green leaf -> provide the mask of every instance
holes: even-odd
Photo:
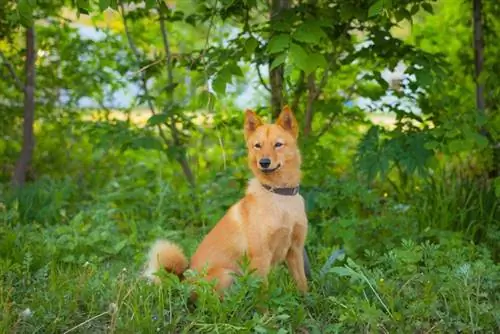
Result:
[[[429,3],[424,3],[421,5],[423,9],[427,12],[431,14],[434,14],[433,8],[431,4]]]
[[[134,139],[131,143],[131,147],[137,149],[137,148],[155,150],[164,150],[160,141],[154,137],[150,136],[143,136],[145,137],[141,137]]]
[[[223,68],[216,76],[214,80],[212,82],[212,87],[217,94],[225,94],[226,90],[226,86],[228,82],[230,82],[231,78],[231,74],[227,68]]]
[[[226,65],[227,70],[229,71],[231,75],[242,77],[244,76],[242,71],[240,67],[235,63],[228,63],[230,64]]]
[[[435,141],[428,141],[430,142],[426,142],[424,145],[425,148],[431,150],[437,149],[439,146],[439,142]]]
[[[384,0],[377,0],[376,2],[371,5],[368,11],[368,17],[371,17],[378,16],[381,12],[384,7]]]
[[[463,147],[463,141],[459,139],[454,139],[456,140],[451,140],[449,143],[449,147],[450,153],[456,153],[461,151]]]
[[[273,61],[271,65],[270,70],[272,70],[278,66],[284,63],[286,59],[287,55],[285,53],[281,53],[283,54],[278,55]]]
[[[27,27],[31,27],[33,24],[33,9],[28,0],[19,0],[17,8],[17,10],[21,24],[22,24]]]
[[[146,9],[150,9],[155,7],[156,5],[156,0],[145,0]]]
[[[77,0],[77,4],[78,12],[81,13],[88,15],[89,14],[90,6],[89,0]]]
[[[290,53],[291,63],[296,66],[301,70],[302,70],[307,74],[311,73],[316,67],[311,62],[309,57],[307,53],[302,46],[298,45],[299,44],[292,43],[290,47]]]
[[[147,122],[148,125],[153,126],[160,124],[164,124],[168,118],[168,115],[164,113],[160,113],[162,114],[157,114],[150,117]]]
[[[424,87],[428,86],[432,84],[433,80],[432,74],[428,71],[424,69],[420,70],[416,70],[415,73],[417,80],[418,84],[423,87]]]
[[[476,132],[473,132],[472,135],[472,139],[473,137],[476,143],[479,148],[485,148],[487,147],[489,143],[486,137]]]
[[[250,56],[253,54],[259,43],[258,42],[254,37],[250,37],[250,38],[246,40],[244,47],[245,47],[245,50],[248,56]]]
[[[354,272],[350,269],[345,267],[332,267],[329,271],[329,272],[337,274],[339,276],[344,277],[346,276],[351,277],[353,273]]]
[[[288,47],[290,43],[290,37],[287,35],[283,34],[279,34],[271,38],[269,42],[267,47],[267,51],[271,54],[277,53],[285,51]]]
[[[110,4],[110,0],[99,0],[99,7],[101,11],[103,11],[107,9],[108,7],[109,9]]]
[[[314,69],[319,68],[317,67],[323,68],[327,67],[327,62],[325,58],[322,54],[318,53],[314,53],[309,56],[310,58],[311,65],[314,65]]]
[[[309,20],[302,23],[293,34],[293,38],[297,41],[302,42],[308,44],[312,44],[316,45],[320,44],[322,40],[327,39],[327,35],[326,34],[321,27],[318,21]]]
[[[494,185],[495,193],[498,198],[500,198],[500,176],[494,179]]]

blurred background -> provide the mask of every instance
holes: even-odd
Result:
[[[0,0],[0,309],[0,329],[10,332],[61,332],[77,326],[98,313],[103,316],[74,329],[83,332],[215,331],[356,332],[493,332],[500,329],[498,301],[500,222],[500,2],[493,0],[218,0],[138,1],[116,0]],[[131,291],[150,242],[163,236],[181,244],[190,255],[201,239],[243,193],[249,176],[243,133],[243,111],[249,107],[270,122],[287,103],[299,119],[303,172],[301,192],[306,201],[310,227],[307,246],[315,277],[309,303],[300,303],[284,269],[276,270],[276,296],[265,301],[272,314],[248,313],[261,299],[231,300],[224,305],[212,300],[205,308],[179,315],[164,305],[173,292],[173,310],[185,310],[178,281],[162,292],[142,286]],[[318,274],[332,252],[343,247],[347,256]],[[133,274],[118,276],[124,266]],[[106,309],[111,302],[118,303],[119,309]],[[280,291],[283,281],[290,283]]]

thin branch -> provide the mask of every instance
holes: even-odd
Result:
[[[129,46],[133,53],[136,59],[137,66],[140,67],[141,55],[137,47],[134,42],[129,29],[127,21],[126,13],[122,2],[120,0],[119,4],[122,14],[122,18],[125,32]],[[143,71],[139,71],[141,82],[142,89],[144,93],[150,111],[154,116],[156,113],[149,91],[147,84],[147,79],[145,74]],[[171,146],[171,142],[166,136],[163,130],[158,123],[157,127],[160,136],[168,146]]]
[[[160,26],[164,48],[166,55],[167,83],[168,87],[167,96],[172,104],[174,96],[173,94],[175,86],[173,75],[171,52],[170,47],[167,30],[165,24],[165,18],[160,8],[159,10],[160,22]],[[170,117],[170,121],[168,125],[171,131],[172,136],[174,145],[175,145],[181,148],[183,152],[177,159],[188,181],[193,188],[195,185],[195,179],[193,173],[186,157],[184,147],[182,142],[179,136],[179,131],[176,126],[174,117]]]
[[[25,88],[21,80],[15,71],[14,67],[2,51],[0,51],[0,57],[2,60],[3,65],[6,67],[12,77],[12,79],[14,82],[17,88],[22,92],[24,92]]]
[[[329,64],[325,69],[322,77],[317,87],[316,93],[314,97],[314,100],[316,100],[322,92],[323,89],[328,81],[330,69],[332,68],[335,63],[335,58],[333,54],[332,57],[332,58]]]
[[[128,26],[126,13],[122,2],[120,0],[119,4],[122,14],[122,18],[125,32],[129,46],[133,53],[136,59],[137,66],[140,66],[141,59],[141,55],[132,37]],[[143,90],[150,110],[153,115],[157,113],[156,112],[150,97],[149,90],[147,86],[147,80],[144,72],[139,71],[140,74],[141,84]]]
[[[211,31],[214,24],[214,19],[215,15],[212,15],[210,18],[209,26],[205,40],[205,44],[203,49],[199,56],[198,56],[197,60],[202,60],[205,53],[208,48]],[[205,74],[207,73],[206,68],[206,64],[204,64],[205,70]],[[217,7],[218,3],[218,1],[215,2],[215,7]],[[194,62],[193,60],[192,65]]]
[[[339,114],[332,113],[330,117],[328,122],[318,134],[315,138],[319,138],[325,134],[331,127],[336,119],[338,115]],[[349,92],[345,99],[343,99],[347,101],[351,99],[355,92],[355,87],[357,84],[362,78],[360,78],[350,85],[348,89]]]
[[[163,43],[166,56],[167,79],[168,93],[169,98],[172,100],[173,94],[173,83],[174,85],[173,77],[172,62],[172,58],[168,36],[165,25],[165,19],[161,10],[159,8],[160,20],[160,25]]]
[[[259,66],[260,65],[256,64],[256,68],[259,79],[263,87],[269,92],[271,92],[271,88],[267,85],[263,79],[262,75],[260,71]]]

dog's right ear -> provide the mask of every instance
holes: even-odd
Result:
[[[246,139],[260,126],[263,124],[263,123],[259,117],[257,116],[255,112],[250,109],[245,109],[245,113],[244,134]]]

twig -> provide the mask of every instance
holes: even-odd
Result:
[[[167,30],[165,24],[165,18],[161,10],[159,10],[160,20],[160,26],[164,48],[166,54],[167,82],[168,87],[167,96],[171,103],[173,103],[174,80],[173,75],[170,46],[168,38]],[[174,117],[170,117],[170,121],[168,125],[170,129],[173,140],[174,145],[181,148],[184,152],[177,159],[180,164],[189,184],[194,187],[195,185],[195,181],[193,173],[189,165],[185,155],[185,151],[183,145],[179,136],[179,131],[176,126]]]
[[[14,67],[11,62],[10,62],[2,51],[0,51],[0,57],[2,60],[3,65],[5,66],[11,75],[14,82],[17,88],[22,92],[24,92],[25,88],[21,80],[15,71]]]
[[[160,25],[163,43],[166,56],[167,70],[167,87],[169,87],[167,93],[171,101],[173,97],[173,73],[172,66],[170,45],[169,43],[168,36],[165,25],[165,19],[161,10],[159,10],[160,18]]]
[[[78,328],[79,328],[92,321],[109,313],[110,312],[106,311],[91,318],[83,322],[68,330],[63,333],[64,334],[70,333],[71,332]]]
[[[319,138],[325,134],[331,127],[337,116],[337,114],[333,113],[332,113],[330,117],[328,122],[318,134],[315,138]],[[360,78],[350,85],[348,89],[349,92],[345,99],[343,99],[347,101],[351,99],[355,92],[355,87],[357,84],[362,78]]]
[[[315,93],[314,100],[315,100],[318,98],[326,84],[328,80],[330,70],[333,66],[335,62],[335,57],[333,54],[330,62],[325,70],[321,79],[318,85],[317,86],[316,95]]]
[[[271,92],[271,88],[267,85],[263,79],[262,75],[259,68],[259,64],[256,64],[256,68],[259,79],[263,87],[269,92]]]
[[[120,0],[119,5],[121,10],[124,27],[125,32],[129,46],[133,53],[136,59],[137,65],[138,67],[140,64],[141,56],[139,51],[133,40],[128,26],[127,21],[125,10],[122,2]],[[142,89],[144,93],[150,111],[153,115],[157,115],[153,104],[151,98],[147,84],[147,80],[144,72],[140,70],[140,76]],[[160,136],[169,147],[171,144],[170,140],[166,136],[163,130],[158,123],[157,127]]]
[[[134,74],[136,74],[140,72],[142,72],[151,67],[163,61],[164,59],[162,58],[160,59],[159,59],[151,63],[144,66],[135,72]]]

